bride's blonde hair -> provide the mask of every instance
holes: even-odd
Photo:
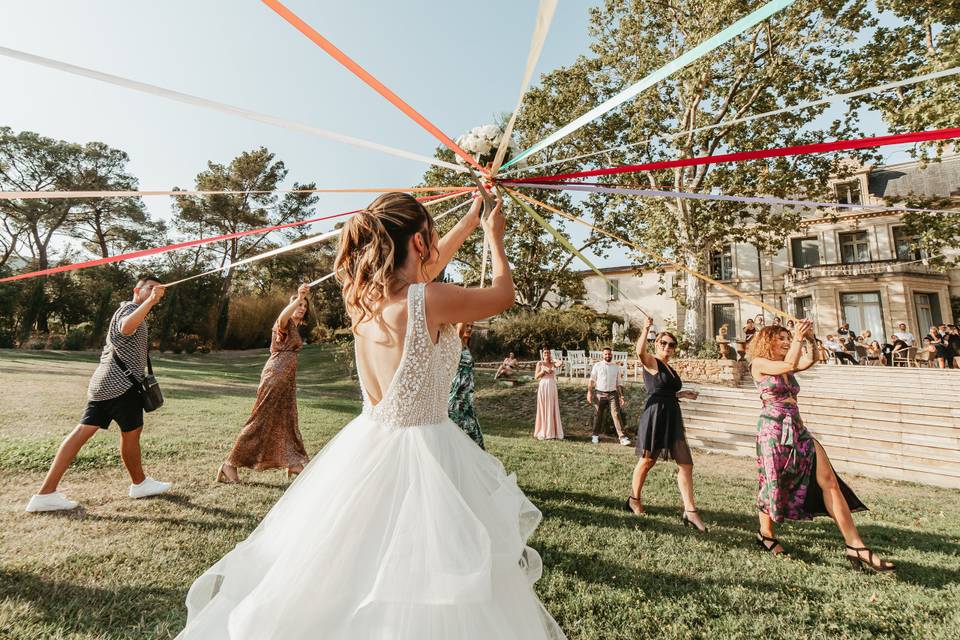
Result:
[[[354,329],[362,322],[377,316],[380,303],[401,283],[396,270],[407,260],[409,239],[419,232],[430,252],[421,257],[421,268],[431,258],[434,223],[425,207],[409,194],[393,192],[379,196],[365,209],[348,220],[342,229],[335,265],[336,277],[341,284],[343,299]]]

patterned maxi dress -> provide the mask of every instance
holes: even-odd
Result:
[[[271,354],[263,369],[255,403],[251,414],[241,431],[227,459],[230,465],[260,470],[295,467],[306,464],[309,460],[299,431],[296,392],[297,355],[304,343],[292,318],[283,329],[277,324],[272,331]]]
[[[800,387],[792,373],[781,376],[764,376],[757,384],[763,405],[758,423],[757,442],[757,463],[759,486],[757,508],[778,523],[785,519],[808,520],[818,515],[828,515],[820,487],[816,480],[816,461],[815,440],[803,424],[796,399]],[[867,509],[849,487],[837,476],[838,483],[852,513]]]
[[[476,414],[474,403],[475,380],[474,371],[474,361],[469,348],[464,347],[461,352],[458,368],[451,386],[448,404],[448,412],[450,419],[454,422],[483,449],[485,449],[483,435]]]

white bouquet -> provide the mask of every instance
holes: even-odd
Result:
[[[473,155],[481,166],[489,166],[493,163],[504,132],[498,125],[490,124],[473,128],[456,139],[456,143],[465,151]],[[517,153],[519,148],[515,141],[511,139],[504,160],[506,162],[511,159],[513,155]],[[458,155],[456,159],[459,164],[466,165],[466,161]],[[515,166],[522,167],[526,165],[525,159],[518,162]]]

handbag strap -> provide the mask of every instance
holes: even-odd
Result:
[[[110,348],[113,359],[120,369],[123,374],[137,387],[143,390],[143,382],[133,375],[129,367],[117,355],[115,347],[111,338],[111,333],[113,329],[119,309],[118,309],[111,320],[111,325],[107,332],[106,341]],[[147,344],[147,367],[149,375],[153,375],[152,363],[149,355],[150,349],[150,341],[148,335]]]

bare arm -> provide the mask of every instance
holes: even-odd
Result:
[[[160,285],[155,285],[150,296],[142,303],[138,307],[134,312],[124,318],[121,322],[119,328],[120,333],[126,336],[132,336],[137,330],[153,307],[158,303],[165,293],[165,288]]]
[[[535,367],[535,379],[539,380],[544,374],[540,362],[538,362]]]
[[[460,322],[471,322],[491,317],[513,306],[515,293],[513,281],[503,242],[505,220],[502,211],[502,201],[499,197],[494,211],[482,222],[490,242],[492,262],[492,286],[484,288],[467,288],[457,285],[445,283],[431,283],[427,288],[427,301],[429,321],[432,325],[454,324]]]
[[[301,284],[297,292],[297,297],[284,308],[279,315],[276,322],[280,328],[284,328],[295,310],[306,297],[310,289],[309,284]]]
[[[638,358],[647,371],[656,370],[657,366],[655,357],[647,351],[647,344],[649,333],[653,323],[653,319],[648,317],[645,323],[641,334],[636,344],[636,353]]]
[[[427,276],[430,281],[436,278],[446,267],[469,236],[480,225],[480,213],[483,203],[482,199],[477,195],[468,213],[459,220],[456,225],[447,232],[440,240],[438,244],[439,258],[437,263],[427,269]]]
[[[818,360],[817,355],[817,344],[814,336],[808,335],[806,339],[810,348],[807,353],[804,353],[801,357],[796,369],[797,372],[806,371],[816,364]]]

